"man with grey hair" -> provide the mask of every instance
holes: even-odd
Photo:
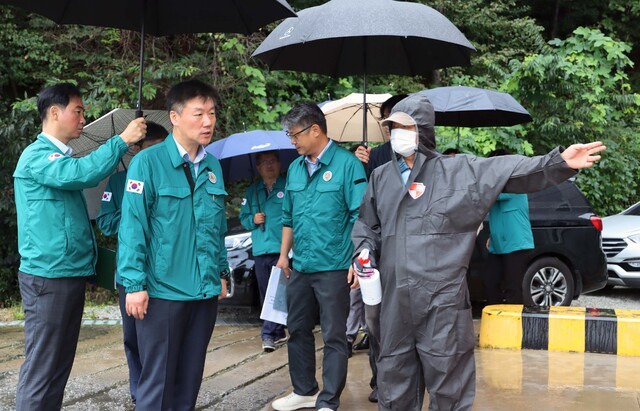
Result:
[[[426,384],[430,410],[470,410],[475,396],[474,336],[471,309],[465,277],[475,241],[477,228],[501,192],[523,193],[534,192],[563,181],[576,173],[576,169],[590,166],[601,157],[595,154],[605,149],[602,143],[575,144],[563,151],[558,148],[545,155],[530,158],[521,156],[505,156],[486,159],[468,155],[444,156],[435,151],[434,116],[433,106],[425,96],[414,94],[398,103],[383,124],[389,124],[392,155],[391,161],[373,170],[352,236],[355,247],[354,260],[364,248],[370,251],[371,265],[379,269],[382,288],[380,318],[381,336],[378,363],[378,404],[380,410],[422,410]]]
[[[358,283],[350,268],[353,245],[350,238],[352,226],[357,218],[362,197],[366,188],[365,169],[354,155],[338,146],[328,138],[325,116],[314,103],[304,103],[293,108],[284,118],[283,125],[300,156],[291,164],[288,171],[283,204],[283,228],[280,255],[277,265],[289,279],[287,290],[288,326],[290,337],[288,344],[289,368],[293,389],[292,393],[271,403],[275,410],[296,410],[302,408],[314,408],[325,411],[338,409],[340,396],[346,381],[349,350],[346,337],[346,321],[349,310],[349,284],[356,288]],[[320,392],[315,376],[315,351],[313,329],[319,314],[324,343],[323,370],[323,387]],[[289,266],[288,254],[293,245],[293,271]]]

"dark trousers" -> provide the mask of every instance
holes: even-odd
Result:
[[[279,254],[267,254],[265,255],[255,256],[255,271],[259,290],[261,307],[264,301],[268,284],[272,267],[276,265],[279,258]],[[261,332],[261,338],[276,340],[285,337],[284,325],[264,320]]]
[[[487,271],[483,277],[483,281],[487,298],[488,304],[502,304],[504,299],[507,304],[523,304],[523,297],[522,284],[527,262],[530,254],[530,250],[521,250],[506,254],[493,254],[489,253],[487,264]],[[502,284],[504,280],[504,294],[502,290]]]
[[[59,410],[62,406],[64,392],[72,367],[76,350],[84,305],[86,277],[61,278],[57,279],[41,277],[19,272],[18,276],[25,316],[25,360],[21,368],[16,396],[16,410]]]
[[[317,399],[316,408],[325,408],[338,409],[340,396],[346,381],[349,350],[346,337],[346,322],[349,310],[349,287],[347,283],[347,270],[312,273],[300,273],[294,270],[287,286],[287,302],[288,312],[287,325],[290,336],[288,343],[289,369],[294,393],[305,396],[314,395],[319,390],[315,375],[316,368],[315,357],[315,344],[313,330],[319,312],[324,344],[323,357],[323,388]]]
[[[374,306],[364,304],[365,317],[369,339],[369,362],[372,373],[372,377],[370,381],[370,386],[372,389],[377,387],[377,363],[380,350],[380,313],[381,303]]]
[[[202,380],[207,349],[214,327],[217,315],[218,301],[216,297],[207,300],[187,301],[173,301],[150,298],[147,313],[143,320],[136,320],[136,328],[142,369],[137,390],[136,411],[148,410],[153,411],[166,410],[181,411],[194,409]]]
[[[122,318],[123,331],[124,347],[126,357],[129,371],[129,377],[130,393],[132,401],[136,404],[136,395],[138,383],[142,368],[138,347],[136,328],[136,321],[134,317],[127,315],[125,303],[126,303],[126,292],[123,286],[119,284],[117,285],[119,300],[119,305]]]

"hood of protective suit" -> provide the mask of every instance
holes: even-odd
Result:
[[[419,140],[418,151],[427,155],[432,153],[436,147],[434,126],[435,124],[435,114],[433,106],[430,101],[426,96],[418,94],[413,94],[399,102],[394,106],[385,122],[394,121],[393,113],[403,113],[411,117],[417,126]]]

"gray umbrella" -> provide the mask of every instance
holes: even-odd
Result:
[[[388,0],[333,0],[319,6],[301,10],[296,17],[288,18],[278,25],[251,56],[266,62],[270,69],[310,72],[335,76],[364,75],[364,91],[366,95],[366,74],[426,75],[435,69],[452,66],[462,66],[470,64],[470,53],[476,50],[462,33],[443,15],[434,9],[421,4]],[[363,137],[366,142],[366,120]]]
[[[213,1],[191,0],[62,0],[0,0],[0,4],[13,5],[44,16],[60,24],[78,24],[126,29],[141,32],[140,49],[140,67],[137,110],[137,117],[143,116],[141,107],[144,60],[144,39],[145,33],[157,36],[188,33],[227,32],[248,34],[273,21],[296,15],[285,0],[217,0]]]

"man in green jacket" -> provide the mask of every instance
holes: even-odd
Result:
[[[118,272],[126,291],[126,312],[135,318],[142,369],[137,391],[136,410],[194,410],[202,378],[207,348],[216,321],[218,298],[226,295],[226,279],[229,273],[224,237],[227,231],[224,200],[226,193],[218,160],[205,152],[204,145],[210,144],[216,121],[216,91],[211,87],[194,79],[172,86],[166,100],[173,128],[164,142],[143,151],[133,158],[128,171],[119,232]]]
[[[96,224],[105,236],[113,236],[117,235],[121,217],[122,202],[125,190],[127,170],[123,170],[110,177],[103,193],[100,210],[96,218]],[[126,294],[120,278],[116,274],[116,284],[119,301],[119,306],[122,318],[124,346],[129,372],[129,380],[131,400],[135,406],[137,400],[136,391],[142,367],[139,354],[135,324],[135,319],[126,314],[125,300]],[[168,134],[167,130],[157,123],[151,121],[147,123],[147,132],[145,138],[136,144],[137,150],[142,150],[164,141]]]
[[[37,105],[42,124],[42,131],[34,142],[23,151],[13,175],[18,225],[18,244],[21,260],[18,276],[25,315],[25,360],[21,368],[16,396],[16,410],[60,409],[66,384],[73,364],[84,305],[85,282],[88,276],[94,275],[97,256],[96,240],[88,214],[83,189],[95,186],[112,172],[130,145],[141,139],[146,131],[145,119],[141,118],[131,122],[123,133],[113,137],[92,153],[82,158],[73,158],[69,142],[79,137],[85,124],[84,109],[78,88],[72,84],[62,83],[45,88],[39,93]]]
[[[275,410],[292,410],[311,407],[325,411],[338,409],[340,396],[345,384],[349,351],[346,335],[346,321],[349,310],[349,283],[353,281],[353,288],[358,287],[357,279],[350,270],[353,245],[350,238],[352,227],[358,216],[360,204],[367,185],[364,167],[354,155],[330,140],[326,133],[326,120],[321,110],[313,102],[295,106],[284,118],[283,124],[300,156],[289,167],[283,206],[283,230],[280,256],[277,264],[289,278],[286,295],[288,313],[287,324],[290,336],[288,347],[290,377],[294,392],[271,403]],[[320,392],[315,377],[315,354],[313,328],[319,314],[324,343],[323,372],[323,387]],[[293,272],[289,268],[288,254],[293,245]]]
[[[280,161],[276,151],[266,151],[256,154],[256,166],[262,179],[249,186],[242,201],[240,216],[241,223],[247,230],[251,230],[252,247],[255,263],[255,270],[261,301],[263,305],[272,267],[278,262],[282,235],[282,205],[285,187],[285,179],[280,175]],[[283,325],[265,320],[261,331],[262,347],[265,352],[273,352],[277,345],[287,340]]]

